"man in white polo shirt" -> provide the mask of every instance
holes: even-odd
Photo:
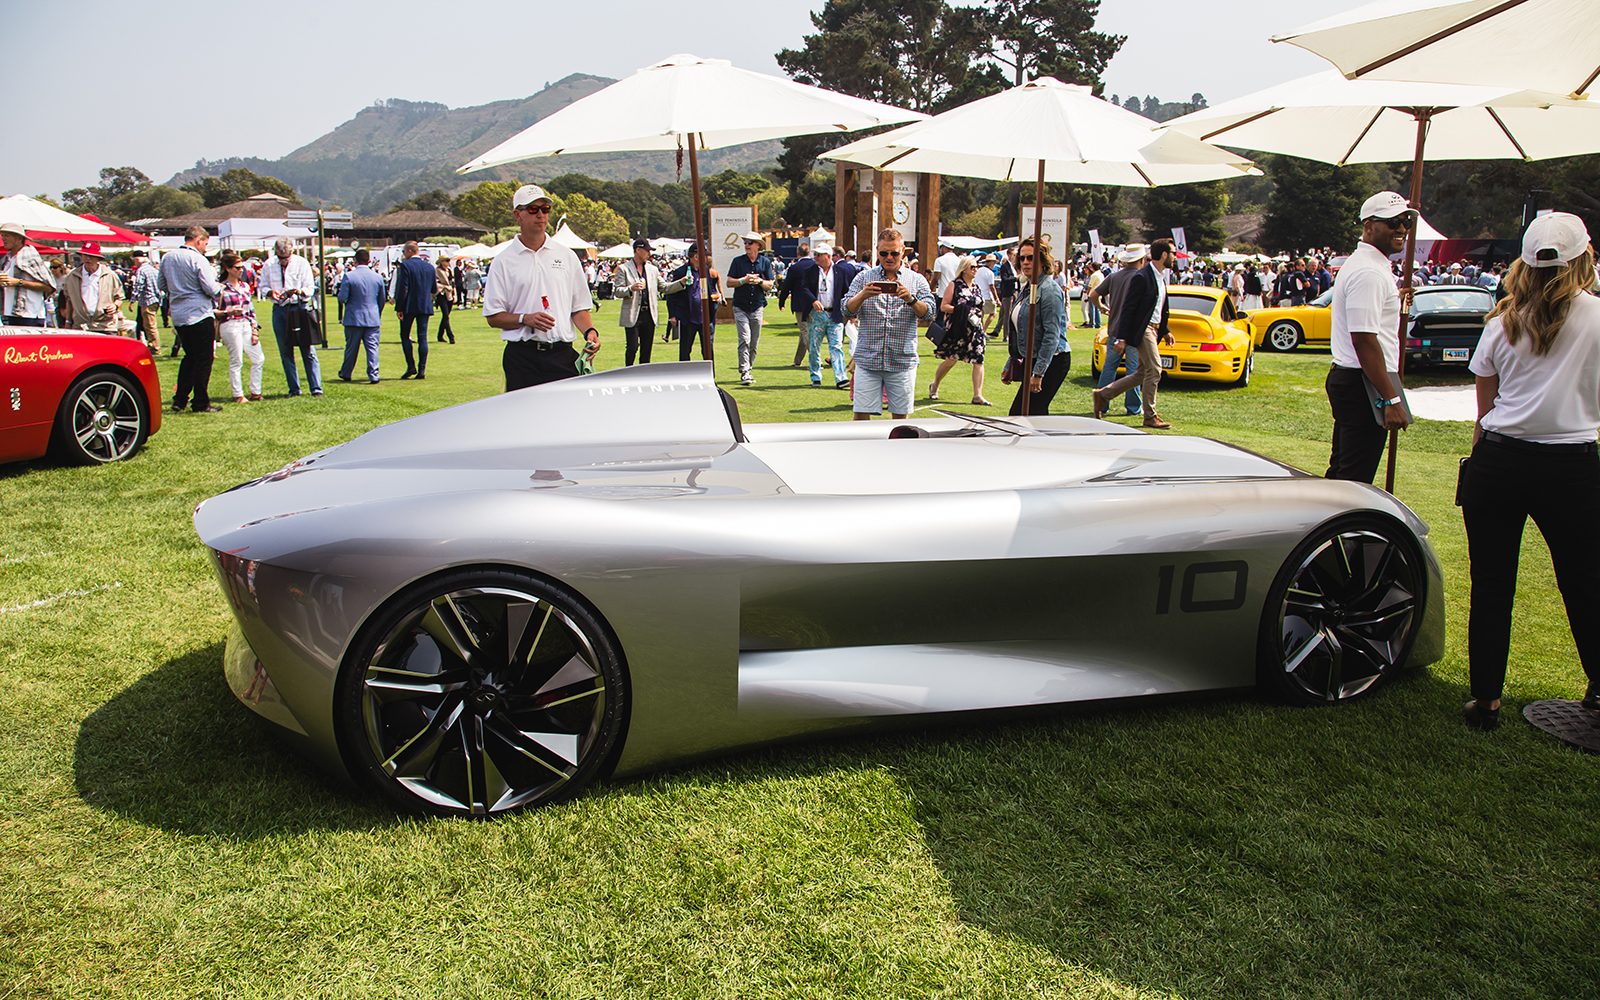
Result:
[[[505,345],[503,361],[507,392],[575,376],[579,357],[572,344],[581,331],[586,341],[585,354],[592,359],[601,343],[591,319],[592,300],[581,263],[573,251],[549,239],[547,233],[552,201],[541,187],[523,184],[512,197],[512,211],[521,231],[515,242],[496,256],[484,293],[483,314],[490,325],[501,330]]]
[[[1331,307],[1331,343],[1333,366],[1324,384],[1334,419],[1331,453],[1326,478],[1372,482],[1382,456],[1387,431],[1404,427],[1411,422],[1402,402],[1399,384],[1390,375],[1398,370],[1400,302],[1389,255],[1404,251],[1407,231],[1416,224],[1417,214],[1399,193],[1381,192],[1366,200],[1361,209],[1362,240],[1339,272],[1333,288]],[[1377,389],[1377,402],[1370,401],[1365,382]]]

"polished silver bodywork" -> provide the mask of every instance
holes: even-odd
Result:
[[[615,771],[635,773],[696,755],[847,726],[869,726],[915,715],[1014,708],[1246,687],[1254,683],[1266,592],[1292,550],[1316,528],[1353,511],[1384,516],[1415,536],[1426,565],[1425,609],[1407,665],[1428,664],[1443,655],[1443,587],[1424,524],[1398,500],[1368,485],[1322,480],[1228,445],[1192,437],[1150,435],[1114,424],[1075,417],[1012,418],[1006,427],[941,416],[916,420],[745,425],[740,441],[705,362],[624,368],[468,403],[389,425],[200,504],[194,518],[238,620],[224,666],[235,694],[333,768],[344,771],[331,707],[336,679],[358,630],[398,591],[435,573],[467,567],[510,567],[550,577],[582,596],[611,629],[625,657],[632,709]],[[890,429],[915,426],[932,436],[890,440]]]

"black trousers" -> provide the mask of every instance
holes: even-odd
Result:
[[[1463,486],[1462,513],[1468,539],[1471,585],[1468,644],[1471,693],[1475,699],[1487,702],[1501,697],[1507,668],[1511,624],[1522,535],[1527,518],[1532,517],[1547,544],[1581,664],[1590,683],[1600,683],[1600,522],[1595,521],[1600,505],[1600,458],[1593,445],[1542,446],[1530,443],[1492,441],[1484,437],[1474,447]]]
[[[447,336],[452,344],[455,340],[450,322],[450,314],[453,304],[449,294],[440,294],[435,299],[436,307],[439,317],[439,323],[437,329],[437,336],[442,343]]]
[[[1367,394],[1361,369],[1333,367],[1325,382],[1325,390],[1330,403],[1334,422],[1329,466],[1324,478],[1372,483],[1375,476],[1385,448],[1387,432],[1376,420],[1374,407]]]
[[[406,363],[407,372],[418,372],[425,375],[429,349],[428,330],[431,314],[419,313],[405,313],[400,320],[400,331],[403,353]],[[417,324],[417,352],[420,356],[420,365],[415,362],[411,337],[413,322]]]
[[[576,376],[577,352],[571,343],[561,343],[545,350],[539,350],[533,341],[507,341],[503,355],[503,365],[507,392]]]
[[[691,349],[700,343],[700,332],[701,328],[699,324],[686,324],[680,320],[679,325],[679,361],[686,361],[691,360]],[[715,325],[713,324],[709,340],[714,350],[714,343]],[[706,359],[706,350],[702,347],[701,352],[702,360]]]
[[[1055,355],[1042,378],[1040,391],[1032,393],[1029,398],[1029,406],[1028,415],[1046,415],[1050,404],[1070,370],[1071,360],[1071,352],[1062,352]],[[1013,416],[1022,415],[1022,385],[1020,382],[1009,412]]]
[[[650,364],[655,328],[655,322],[647,310],[641,310],[635,326],[625,328],[626,341],[625,366],[634,365],[636,355],[640,364]]]
[[[204,411],[212,404],[209,395],[209,380],[213,366],[216,329],[214,317],[206,317],[195,323],[175,328],[176,340],[182,345],[183,353],[178,372],[173,400],[174,407],[180,409],[192,398],[191,408],[195,411]]]

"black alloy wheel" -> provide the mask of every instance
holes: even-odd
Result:
[[[1317,530],[1295,549],[1276,578],[1264,609],[1260,643],[1261,678],[1267,687],[1293,703],[1311,705],[1348,701],[1369,694],[1403,666],[1420,623],[1424,604],[1425,578],[1421,555],[1408,531],[1394,522],[1374,517],[1347,518]]]
[[[345,758],[403,809],[435,815],[485,817],[573,797],[601,773],[625,728],[628,686],[619,650],[598,617],[572,592],[528,574],[475,570],[419,583],[396,597],[353,646],[339,679],[336,711]]]
[[[1263,345],[1274,351],[1285,352],[1292,350],[1304,343],[1304,334],[1300,325],[1292,320],[1278,320],[1269,327],[1263,339]]]
[[[137,452],[148,436],[149,420],[148,406],[143,388],[134,380],[118,372],[103,371],[86,374],[75,381],[63,398],[54,428],[56,449],[65,460],[80,464],[101,464],[123,460]]]

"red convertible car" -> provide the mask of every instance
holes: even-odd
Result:
[[[0,463],[32,459],[53,451],[67,460],[87,464],[111,462],[132,456],[161,424],[161,392],[155,366],[149,350],[141,341],[107,334],[49,328],[0,327]]]

